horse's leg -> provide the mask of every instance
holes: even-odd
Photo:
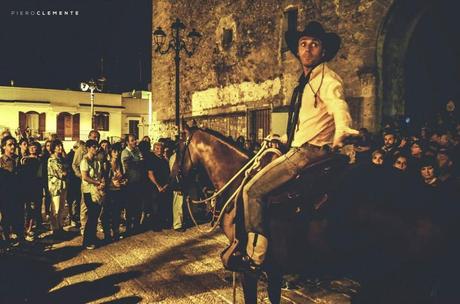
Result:
[[[257,284],[259,276],[258,274],[246,273],[242,273],[241,275],[243,290],[245,302],[245,304],[256,304],[257,302]]]
[[[271,269],[267,271],[268,287],[268,291],[269,299],[272,304],[276,304],[280,303],[281,297],[282,273],[276,270]]]

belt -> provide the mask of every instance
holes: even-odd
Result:
[[[311,148],[319,150],[330,151],[331,149],[331,147],[330,146],[326,144],[322,146],[316,145],[307,142],[300,146],[302,148]]]

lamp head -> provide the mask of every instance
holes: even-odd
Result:
[[[86,83],[85,82],[81,82],[80,87],[82,91],[87,91],[89,89],[89,85]]]
[[[162,29],[161,27],[157,27],[157,28],[153,33],[154,42],[157,47],[160,48],[163,46],[166,38],[166,34]]]

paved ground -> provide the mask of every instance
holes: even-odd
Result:
[[[56,242],[47,237],[12,251],[0,257],[0,303],[191,303],[232,303],[232,292],[231,273],[224,270],[220,262],[219,254],[228,242],[220,232],[203,235],[195,227],[183,233],[167,230],[160,232],[147,232],[92,250],[81,250],[81,237],[75,232],[69,232],[64,240]],[[339,280],[325,280],[303,281],[297,290],[283,291],[283,303],[350,303],[349,295],[357,290],[358,285],[353,281],[343,279]],[[269,303],[263,281],[260,285],[259,303]],[[237,303],[243,303],[242,291],[238,284],[237,295]]]

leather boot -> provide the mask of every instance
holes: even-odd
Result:
[[[248,238],[246,252],[247,250],[247,255],[255,265],[255,266],[259,267],[264,261],[267,250],[268,245],[268,241],[266,237],[260,234],[249,232],[248,234]]]

